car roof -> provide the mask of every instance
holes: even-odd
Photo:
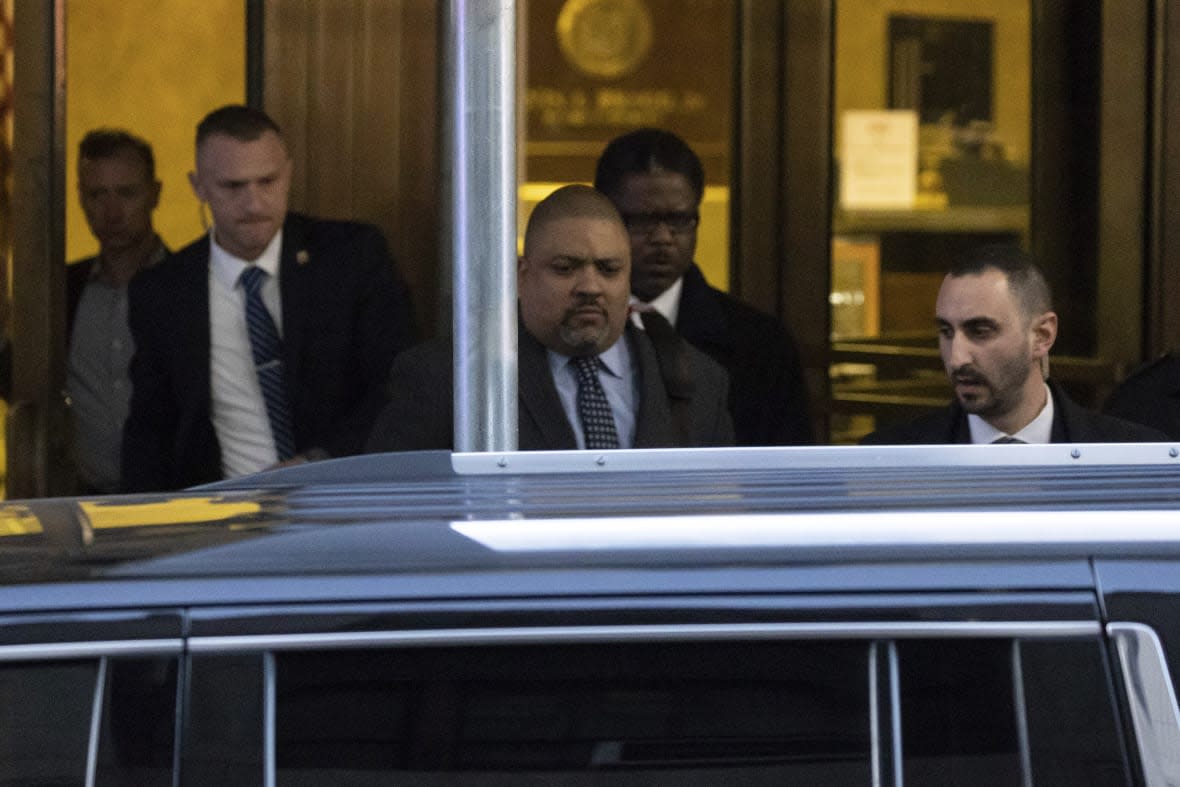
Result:
[[[163,578],[406,575],[666,567],[759,566],[922,560],[1083,558],[1093,554],[1156,555],[1180,553],[1180,467],[1164,446],[1147,445],[1074,447],[1042,446],[901,449],[721,449],[696,451],[542,452],[527,454],[456,454],[433,452],[355,457],[278,471],[174,494],[8,502],[0,510],[0,585]]]

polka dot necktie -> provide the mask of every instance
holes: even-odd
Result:
[[[578,382],[577,405],[587,449],[614,449],[620,446],[612,411],[598,377],[598,360],[596,356],[572,358],[571,362],[574,366]]]
[[[240,276],[240,281],[246,294],[246,320],[253,357],[275,444],[278,460],[283,461],[294,456],[294,441],[291,415],[287,404],[281,356],[281,341],[274,320],[262,301],[261,294],[262,285],[268,275],[266,271],[252,265],[246,268]]]

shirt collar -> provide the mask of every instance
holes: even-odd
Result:
[[[1033,444],[1047,444],[1051,442],[1052,426],[1055,410],[1052,394],[1049,388],[1045,384],[1046,403],[1040,412],[1029,424],[1010,436],[1024,443]],[[967,414],[972,444],[989,444],[1002,437],[1010,435],[997,429],[978,415]]]
[[[168,249],[158,234],[155,235],[156,245],[142,269],[149,268],[157,264],[167,257],[169,252]],[[104,269],[104,262],[101,251],[96,257],[88,275],[88,279],[99,279]]]
[[[616,343],[597,356],[604,371],[613,377],[625,380],[625,375],[630,366],[630,355],[624,333]],[[555,374],[568,365],[572,357],[547,349],[547,355],[551,371]]]
[[[671,325],[676,325],[683,286],[683,277],[680,277],[662,293],[650,301],[651,305],[665,317]]]
[[[283,232],[281,228],[256,261],[249,262],[233,255],[218,244],[213,229],[209,232],[210,248],[210,265],[215,276],[226,288],[232,289],[236,286],[241,274],[248,265],[255,265],[277,280],[280,268],[279,261]]]
[[[680,277],[662,293],[644,305],[652,308],[666,318],[671,325],[675,326],[677,322],[684,277]],[[645,309],[636,309],[631,314],[632,321],[638,328],[644,328],[637,312]],[[631,298],[631,304],[644,303],[634,295]]]

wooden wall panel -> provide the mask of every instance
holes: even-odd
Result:
[[[346,4],[329,0],[266,0],[263,13],[263,105],[283,128],[291,146],[295,169],[291,199],[292,208],[321,216],[369,221],[384,229],[400,267],[412,287],[421,330],[435,334],[439,310],[438,164],[437,15],[435,4],[409,0],[355,0]]]

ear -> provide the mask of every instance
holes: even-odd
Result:
[[[162,190],[162,184],[160,181],[156,181],[152,184],[151,209],[157,209]]]
[[[188,179],[191,187],[194,193],[200,202],[208,202],[203,193],[203,188],[196,172],[191,170],[188,174]]]
[[[1031,329],[1031,338],[1034,357],[1040,358],[1048,355],[1056,339],[1058,324],[1058,318],[1055,312],[1050,311],[1044,313],[1033,319]]]

